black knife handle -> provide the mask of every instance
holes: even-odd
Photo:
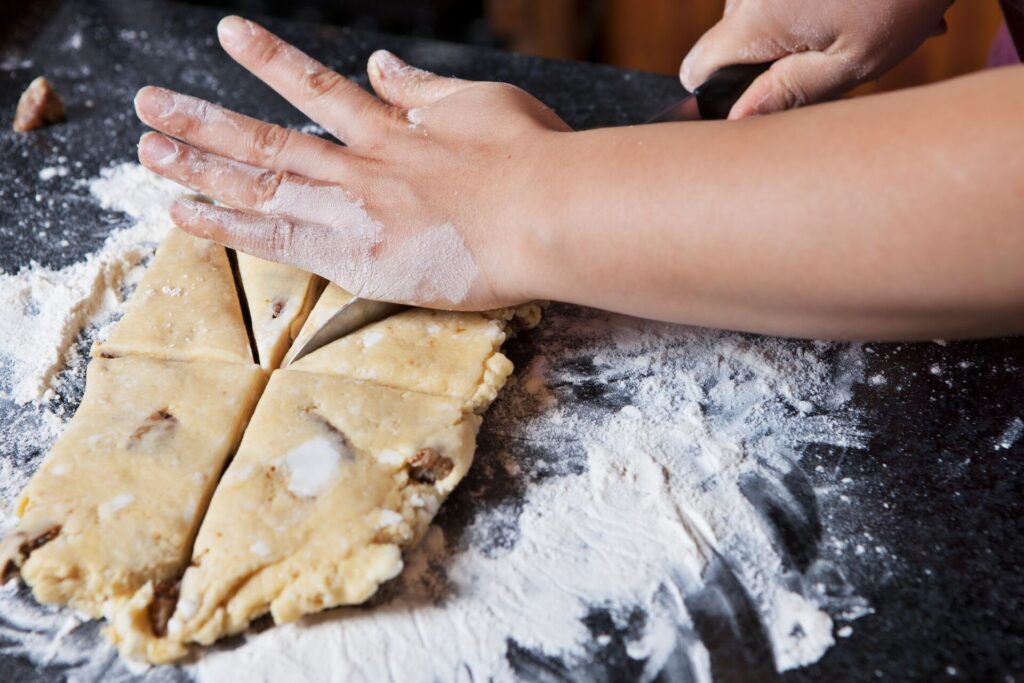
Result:
[[[702,119],[726,119],[733,106],[755,79],[770,68],[773,62],[756,64],[743,64],[728,66],[716,71],[702,84],[693,91]]]

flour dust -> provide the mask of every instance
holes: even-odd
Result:
[[[413,681],[539,678],[609,680],[627,670],[632,678],[708,681],[731,652],[744,653],[752,673],[782,671],[814,662],[870,608],[843,579],[842,568],[822,551],[836,540],[818,512],[821,495],[804,476],[800,461],[808,448],[860,449],[868,437],[851,402],[852,388],[864,379],[860,346],[802,343],[655,323],[556,304],[540,326],[509,346],[519,370],[485,418],[477,461],[421,544],[406,555],[406,570],[363,607],[336,609],[281,628],[265,625],[206,651],[186,666],[150,668],[144,680],[320,680]],[[4,276],[5,326],[38,327],[31,342],[0,335],[3,399],[21,406],[18,421],[6,427],[0,469],[4,529],[12,523],[5,512],[76,403],[83,386],[86,345],[119,315],[126,293],[168,225],[163,208],[181,190],[129,163],[106,171],[88,187],[105,206],[134,216],[134,226],[113,233],[99,253],[57,272],[35,266]],[[35,666],[55,666],[75,680],[129,680],[133,675],[98,634],[98,624],[33,602],[25,589],[9,584],[0,591],[0,638],[6,651]],[[737,615],[748,625],[731,643],[708,634]],[[1012,425],[1003,441],[1018,437]]]

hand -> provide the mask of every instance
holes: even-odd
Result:
[[[698,41],[681,65],[680,76],[683,86],[692,91],[718,69],[733,64],[776,62],[754,82],[731,109],[730,118],[735,119],[781,111],[831,98],[863,82],[876,78],[905,58],[929,37],[945,31],[944,14],[953,0],[727,0],[723,19]]]
[[[528,246],[539,223],[529,200],[543,185],[544,151],[552,136],[569,128],[547,107],[520,89],[501,83],[480,83],[442,77],[411,67],[388,52],[378,51],[369,59],[368,72],[377,98],[250,21],[228,16],[218,26],[220,42],[232,57],[345,144],[339,144],[243,116],[198,99],[153,87],[142,88],[135,101],[140,120],[166,134],[146,133],[140,141],[140,160],[150,169],[217,200],[223,207],[181,200],[171,206],[171,216],[182,229],[264,258],[286,262],[326,277],[355,294],[379,300],[455,309],[482,309],[514,304],[536,297]]]

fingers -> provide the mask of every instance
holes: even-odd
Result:
[[[391,53],[385,50],[378,50],[371,55],[368,62],[368,73],[371,85],[382,100],[403,109],[410,109],[426,106],[470,86],[473,82],[455,78],[443,77],[409,65]]]
[[[774,63],[771,68],[756,79],[735,103],[729,115],[729,119],[739,119],[782,111],[831,98],[847,87],[856,77],[856,67],[839,56],[818,52],[803,52],[786,57]]]
[[[394,113],[385,104],[358,86],[251,21],[235,16],[223,18],[218,26],[218,32],[221,43],[230,56],[280,94],[288,101],[339,139],[349,144],[373,134]]]
[[[302,174],[308,177],[329,180],[337,166],[334,160],[342,155],[341,147],[320,138],[257,120],[222,108],[206,101],[148,85],[139,91],[135,99],[135,107],[140,119],[149,126],[210,152],[256,166]]]
[[[747,30],[737,12],[725,16],[699,39],[683,61],[680,68],[680,79],[685,88],[691,92],[705,82],[717,70],[730,65],[768,62],[782,57],[791,52],[777,41],[771,38],[772,33],[763,27],[758,27],[754,30]]]
[[[370,235],[352,226],[332,226],[300,221],[285,216],[261,214],[216,206],[180,198],[171,204],[170,213],[172,220],[182,229],[196,236],[213,240],[249,254],[265,259],[288,263],[331,279],[350,291],[360,290],[375,251],[381,240],[380,235]]]
[[[288,172],[266,170],[204,152],[186,144],[156,133],[146,133],[140,141],[139,156],[143,165],[157,173],[232,207],[283,215],[300,221],[319,222],[332,225],[358,219],[365,225],[369,219],[358,203],[338,185],[319,183]]]

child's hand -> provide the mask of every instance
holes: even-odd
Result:
[[[683,62],[680,71],[681,82],[692,91],[718,69],[732,64],[759,63],[778,60],[769,71],[759,77],[733,107],[729,118],[740,118],[784,110],[830,98],[858,84],[877,77],[906,57],[926,39],[945,30],[943,15],[953,0],[728,0],[722,20],[701,38]]]
[[[533,299],[530,246],[539,222],[526,200],[545,187],[543,154],[554,133],[569,129],[552,111],[524,91],[506,84],[472,82],[438,76],[408,66],[389,53],[376,52],[367,67],[377,98],[250,21],[229,16],[218,27],[221,44],[236,60],[340,140],[344,146],[233,113],[207,102],[153,87],[143,88],[135,103],[142,121],[171,137],[148,132],[140,141],[140,159],[148,168],[218,200],[225,208],[179,200],[170,211],[181,228],[264,258],[286,262],[320,274],[356,294],[375,299],[448,308],[484,309]]]

